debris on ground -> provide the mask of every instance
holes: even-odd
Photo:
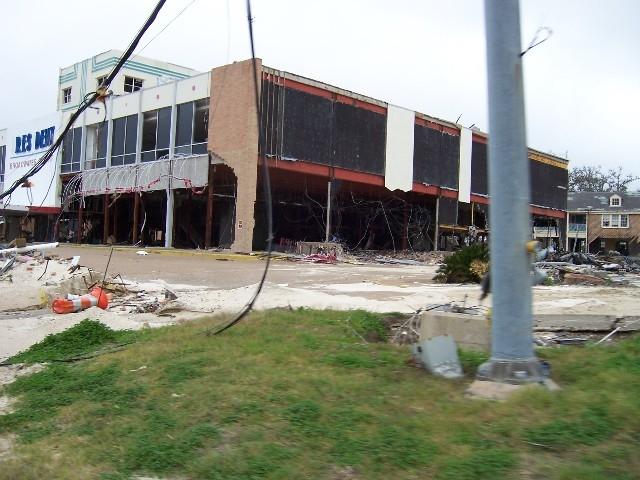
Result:
[[[555,284],[600,286],[601,285],[620,286],[640,286],[640,258],[620,255],[616,252],[610,252],[606,254],[592,254],[576,252],[565,253],[561,252],[554,252],[541,261],[536,262],[536,266],[544,270]]]

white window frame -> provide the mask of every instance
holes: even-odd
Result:
[[[622,206],[622,198],[618,195],[612,195],[609,200],[610,201],[609,203],[611,207],[618,207]]]
[[[133,93],[137,91],[142,90],[144,85],[144,79],[139,78],[131,76],[125,76],[124,79],[124,89],[125,93]],[[127,90],[127,85],[129,84],[131,88],[131,90]],[[136,88],[136,83],[139,82],[139,86],[140,87]],[[131,82],[127,82],[127,80],[131,80]]]
[[[629,214],[602,214],[601,221],[601,228],[629,228]]]
[[[62,103],[65,104],[71,103],[72,95],[72,88],[71,86],[62,89]]]
[[[99,88],[102,84],[102,82],[106,79],[108,75],[103,75],[96,78],[96,88]]]

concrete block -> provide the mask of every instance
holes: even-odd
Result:
[[[539,331],[608,331],[612,330],[617,317],[613,315],[574,314],[534,314],[534,330]]]
[[[465,349],[489,352],[491,339],[491,328],[490,321],[483,316],[446,312],[437,312],[432,311],[421,314],[420,337],[421,341],[427,340],[442,335],[448,335],[452,337],[455,342],[460,348]]]

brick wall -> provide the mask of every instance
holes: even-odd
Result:
[[[231,249],[237,252],[250,253],[252,248],[253,230],[255,225],[254,214],[256,195],[258,147],[259,143],[253,77],[254,73],[251,60],[247,60],[212,69],[209,134],[209,150],[224,161],[233,170],[237,180],[237,191],[234,239]],[[258,71],[261,72],[261,61],[257,60]]]

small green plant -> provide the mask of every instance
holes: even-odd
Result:
[[[129,331],[115,331],[98,321],[86,319],[76,325],[62,332],[48,335],[40,342],[10,358],[7,363],[32,363],[64,360],[84,355],[110,345],[132,342],[136,337],[137,332]]]
[[[480,282],[482,275],[482,271],[488,269],[482,267],[486,264],[488,267],[489,257],[488,248],[483,244],[478,244],[465,247],[445,259],[443,265],[441,265],[437,271],[436,280],[445,283],[467,283],[471,282],[476,283]]]

